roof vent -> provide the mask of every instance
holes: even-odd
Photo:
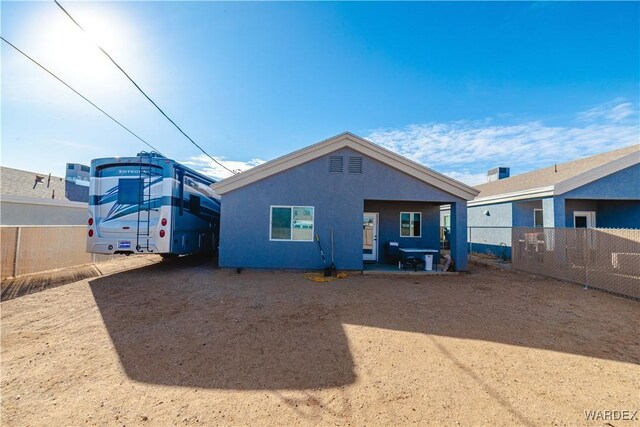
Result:
[[[352,174],[362,174],[362,157],[349,157],[349,173]]]
[[[341,156],[330,156],[329,169],[330,173],[342,173],[343,171],[343,157]]]
[[[491,169],[487,173],[487,181],[490,182],[496,181],[502,179],[508,178],[510,175],[510,168],[508,167],[499,167]]]

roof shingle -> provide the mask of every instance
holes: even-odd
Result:
[[[0,167],[0,194],[59,200],[68,200],[65,195],[65,179],[60,177],[52,176],[49,179],[49,174],[38,173],[21,170],[5,167]],[[44,177],[42,182],[36,184],[36,176]]]
[[[499,180],[475,186],[480,192],[476,199],[503,194],[550,186],[571,178],[605,164],[616,160],[635,152],[640,156],[640,145],[634,145],[624,148],[565,163],[560,164]]]

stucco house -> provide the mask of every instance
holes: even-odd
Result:
[[[0,225],[85,225],[88,217],[89,166],[71,163],[67,165],[65,178],[6,167],[0,167]]]
[[[510,242],[510,227],[557,227],[640,228],[640,144],[549,167],[510,177],[506,167],[490,171],[495,179],[476,187],[480,194],[468,204],[468,225],[470,229],[470,241],[474,252],[491,252],[500,256],[502,244]],[[442,222],[446,222],[447,208],[442,211]],[[484,229],[480,227],[505,227],[504,229],[494,228]],[[510,247],[506,255],[510,257]]]
[[[439,214],[441,205],[451,204],[451,253],[459,271],[467,268],[466,218],[467,204],[479,191],[383,148],[349,132],[341,134],[215,183],[211,186],[222,197],[219,260],[220,267],[316,269],[324,267],[315,235],[319,236],[325,255],[329,258],[331,229],[334,234],[334,256],[337,269],[363,270],[365,263],[386,262],[385,249],[389,242],[397,242],[400,248],[439,248]]]

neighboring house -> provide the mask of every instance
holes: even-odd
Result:
[[[476,187],[481,193],[473,200],[468,203],[469,240],[474,252],[491,252],[496,255],[501,255],[502,249],[501,245],[510,243],[510,230],[494,228],[483,229],[479,227],[587,227],[610,228],[640,228],[640,144],[570,162],[555,165],[508,178],[508,168],[490,171],[493,180]],[[447,209],[442,211],[442,223],[446,223]],[[510,247],[506,253],[510,258]]]
[[[439,249],[439,214],[441,205],[451,204],[451,252],[458,270],[465,270],[467,265],[466,219],[467,203],[479,192],[470,187],[376,145],[353,134],[347,132],[222,180],[211,187],[222,196],[219,265],[225,267],[316,269],[323,266],[315,234],[319,236],[328,264],[331,256],[330,238],[332,229],[335,237],[334,257],[338,269],[362,270],[366,262],[385,262],[385,248],[389,242],[398,242],[401,248]]]
[[[67,178],[64,178],[5,167],[0,167],[0,225],[85,225],[88,217],[88,187],[82,178],[84,172],[80,168],[88,169],[88,166],[69,164],[67,168]]]

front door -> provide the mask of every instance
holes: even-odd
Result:
[[[596,225],[596,211],[574,211],[574,228],[594,228]]]
[[[377,243],[378,225],[378,213],[366,213],[365,211],[363,218],[363,261],[377,261],[378,257],[378,247]]]

